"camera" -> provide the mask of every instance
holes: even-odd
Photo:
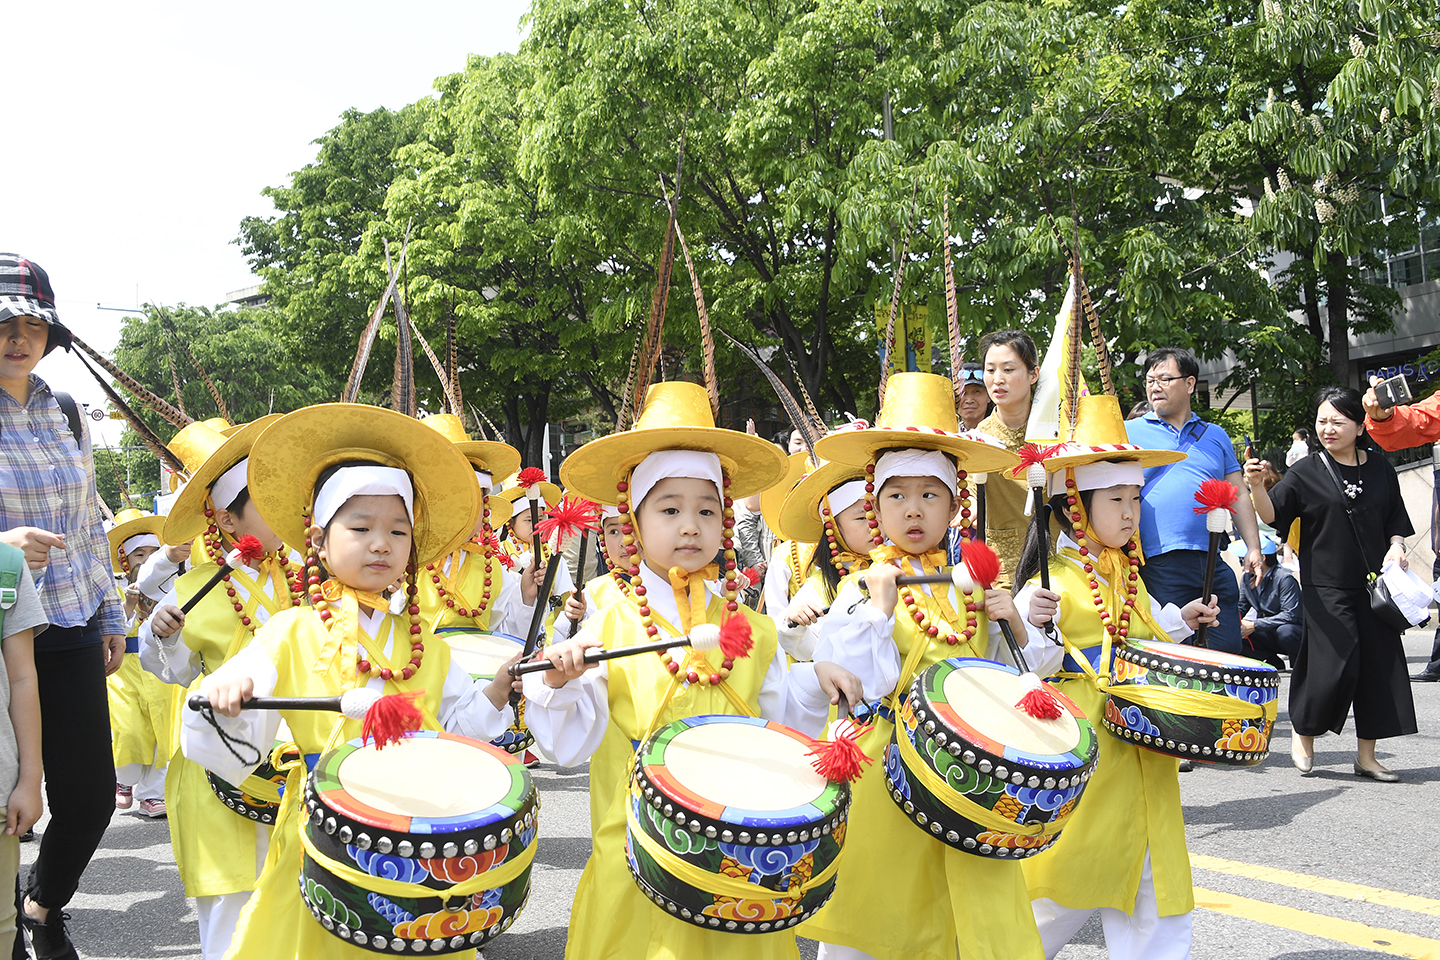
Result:
[[[1373,387],[1379,404],[1383,409],[1388,409],[1400,404],[1406,404],[1411,402],[1413,398],[1404,374],[1382,380]]]

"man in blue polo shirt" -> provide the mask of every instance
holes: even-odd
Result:
[[[1146,363],[1145,388],[1152,411],[1125,423],[1130,441],[1146,449],[1180,450],[1188,454],[1185,461],[1145,470],[1140,528],[1145,562],[1140,571],[1149,595],[1158,602],[1183,605],[1200,596],[1209,541],[1204,514],[1195,514],[1195,495],[1204,479],[1225,479],[1242,492],[1236,503],[1235,524],[1246,546],[1245,570],[1255,583],[1264,570],[1254,509],[1242,485],[1242,473],[1230,439],[1222,428],[1199,419],[1190,408],[1199,370],[1195,356],[1185,349],[1163,348],[1150,352]],[[1222,561],[1218,564],[1214,588],[1221,609],[1220,620],[1207,631],[1208,646],[1238,655],[1242,650],[1238,584],[1232,570]]]

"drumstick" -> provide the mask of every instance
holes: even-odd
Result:
[[[787,620],[787,627],[791,630],[803,625],[795,621]],[[822,617],[830,611],[830,606],[826,606],[819,612]]]
[[[1194,496],[1198,506],[1194,508],[1196,513],[1205,513],[1209,541],[1201,592],[1202,601],[1208,604],[1213,589],[1221,540],[1227,532],[1230,524],[1230,514],[1234,512],[1234,504],[1238,498],[1238,489],[1226,480],[1209,479],[1204,481]],[[1192,645],[1203,648],[1208,647],[1206,636],[1208,624],[1202,622],[1198,625]]]
[[[583,529],[581,535],[576,576],[576,588],[577,592],[583,589],[586,582],[585,575],[585,567],[586,555],[588,547],[588,539],[589,529]],[[572,618],[572,622],[579,622]]]
[[[373,739],[378,749],[405,738],[409,733],[423,728],[424,719],[414,701],[422,695],[421,691],[387,694],[361,686],[334,697],[257,697],[242,701],[241,709],[294,710],[316,710],[342,713],[347,719],[363,721],[362,742]],[[196,711],[214,710],[208,697],[196,693],[187,700],[189,708]],[[214,714],[206,714],[207,720],[215,726]]]
[[[225,556],[224,560],[215,573],[181,608],[182,614],[186,614],[220,582],[243,563],[255,561],[264,556],[265,550],[260,540],[252,535],[247,535],[240,538],[235,547]]]
[[[339,712],[351,719],[363,719],[366,710],[385,695],[362,686],[346,692],[340,696],[326,697],[258,697],[245,700],[241,705],[241,710],[305,710]],[[209,698],[199,693],[189,697],[187,703],[190,709],[197,711],[213,707]]]
[[[562,553],[557,550],[551,556],[547,563],[542,588],[537,594],[534,611],[527,635],[521,659],[526,661],[536,650],[547,604],[543,601],[549,597]],[[518,718],[518,709],[522,696],[519,692],[512,690],[509,695],[509,700],[512,707],[516,708]],[[518,676],[511,667],[511,676]]]
[[[953,566],[946,571],[933,574],[905,575],[896,578],[896,585],[902,585],[952,583],[962,592],[972,592],[977,585],[962,562]],[[867,589],[865,577],[858,579],[858,586],[863,590]]]
[[[728,619],[723,627],[708,623],[696,625],[686,637],[659,640],[648,643],[608,649],[588,648],[583,656],[586,663],[598,663],[610,659],[666,650],[673,647],[688,646],[701,651],[720,649],[726,658],[747,658],[753,646],[748,621],[743,616],[735,615]],[[515,663],[508,668],[512,677],[554,669],[555,665],[549,660]]]

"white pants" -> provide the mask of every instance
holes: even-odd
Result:
[[[1150,858],[1147,850],[1132,916],[1112,907],[1099,909],[1110,960],[1189,960],[1192,940],[1192,914],[1159,917]],[[1031,903],[1047,959],[1052,960],[1085,924],[1094,910],[1077,909],[1065,907],[1048,898],[1040,898]]]
[[[829,944],[821,942],[818,947],[817,960],[875,960],[871,955],[855,948],[839,945]]]
[[[163,799],[166,767],[135,764],[129,764],[116,767],[116,783],[133,787],[133,796],[136,801]]]
[[[200,943],[204,960],[221,960],[231,946],[242,910],[254,891],[242,891],[223,895],[196,898]],[[254,827],[256,831],[256,879],[261,874],[268,851],[269,828],[258,824]]]

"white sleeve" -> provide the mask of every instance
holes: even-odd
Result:
[[[777,625],[784,626],[778,620],[788,607],[790,602],[790,594],[789,589],[792,575],[785,563],[778,558],[778,550],[772,552],[767,569],[764,585],[765,608],[771,616],[777,618]]]
[[[894,614],[883,616],[873,605],[852,580],[843,586],[832,604],[830,612],[819,623],[820,638],[814,653],[814,660],[833,662],[851,671],[861,680],[866,698],[873,700],[888,696],[898,682],[903,664],[893,637],[895,622]]]
[[[171,561],[163,548],[153,553],[142,566],[136,582],[141,594],[153,601],[159,602],[173,592],[175,579],[180,572],[182,564]]]
[[[813,662],[789,665],[783,650],[778,650],[768,669],[757,698],[760,716],[775,720],[813,737],[821,736],[827,723],[830,702],[818,683]]]
[[[499,738],[509,726],[511,714],[508,704],[497,710],[485,692],[490,680],[474,679],[452,661],[445,679],[437,718],[446,731],[484,741],[490,741]]]
[[[1163,629],[1170,639],[1176,642],[1180,642],[1194,633],[1184,620],[1180,607],[1172,603],[1168,603],[1161,607],[1156,607],[1152,600],[1150,611],[1157,624]]]
[[[281,722],[281,713],[273,710],[243,710],[233,719],[214,713],[212,727],[205,712],[186,709],[182,709],[180,740],[182,754],[232,784],[238,784],[258,766],[259,760],[247,767],[220,735],[221,730],[231,741],[238,741],[235,748],[246,760],[255,749],[261,752],[261,761],[269,755]],[[252,696],[259,697],[272,695],[278,682],[278,673],[260,644],[252,642],[214,672],[213,676],[221,679],[250,676],[254,685]]]
[[[523,686],[526,699],[526,722],[542,752],[551,757],[562,767],[578,766],[588,760],[599,747],[609,722],[608,709],[608,665],[604,662],[561,688],[550,687],[543,681],[543,672],[524,675]]]
[[[523,632],[528,629],[530,608],[524,605],[518,576],[506,569],[502,565],[500,569],[500,588],[493,602],[490,624],[491,630],[516,636],[523,636]]]
[[[164,682],[188,687],[201,673],[201,662],[199,653],[190,649],[183,641],[183,627],[167,638],[161,639],[154,636],[150,618],[146,618],[137,634],[140,662],[143,668]],[[173,590],[166,594],[160,604],[176,605],[177,596]]]
[[[1027,664],[1031,671],[1043,678],[1054,675],[1061,668],[1064,658],[1064,651],[1057,628],[1053,641],[1042,629],[1030,623],[1028,617],[1030,605],[1039,587],[1038,583],[1029,583],[1014,598],[1015,607],[1025,622],[1025,637],[1015,637],[1021,645]],[[1019,668],[1020,664],[1014,664],[1008,647],[999,636],[998,627],[991,635],[989,658],[1013,665]]]

